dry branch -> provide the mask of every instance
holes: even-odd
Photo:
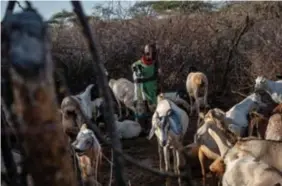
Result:
[[[222,90],[226,90],[225,89],[227,85],[228,78],[227,77],[230,70],[230,64],[233,54],[234,50],[237,46],[240,40],[243,35],[247,30],[249,23],[249,16],[246,16],[244,26],[243,26],[238,34],[239,35],[235,35],[235,39],[234,37],[232,45],[229,49],[228,55],[226,60],[226,64],[224,72],[222,79]],[[227,91],[223,91],[222,96],[223,94]]]
[[[118,136],[113,113],[114,113],[113,108],[113,102],[111,96],[109,87],[106,79],[105,70],[103,63],[101,63],[97,50],[94,40],[93,34],[87,21],[83,10],[81,5],[79,1],[71,1],[73,6],[74,12],[76,13],[79,20],[82,26],[82,30],[84,35],[87,40],[87,43],[92,56],[93,63],[93,67],[96,78],[97,84],[99,88],[100,97],[104,97],[105,104],[104,105],[104,111],[105,115],[104,117],[108,130],[110,136],[114,147],[121,151],[122,147]],[[117,183],[121,186],[125,186],[126,182],[124,177],[123,170],[124,169],[122,160],[120,156],[114,151],[113,157],[115,166],[114,168],[115,172],[115,176]]]

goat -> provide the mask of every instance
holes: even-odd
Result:
[[[279,104],[282,103],[282,80],[274,81],[267,79],[266,78],[262,76],[258,76],[255,81],[255,91],[263,90],[264,91],[268,93],[271,97],[273,101]]]
[[[120,138],[121,139],[128,139],[136,137],[140,134],[142,129],[140,124],[139,123],[135,121],[129,120],[118,121],[118,117],[115,113],[115,123],[117,127],[117,131]]]
[[[155,134],[157,138],[158,142],[159,161],[160,165],[160,170],[162,171],[164,170],[163,163],[163,159],[165,163],[165,170],[169,172],[170,166],[170,149],[172,149],[173,155],[173,162],[174,166],[173,168],[176,173],[180,173],[180,168],[184,163],[183,157],[179,150],[183,148],[182,145],[182,141],[185,134],[187,130],[189,123],[189,118],[186,112],[179,108],[176,104],[169,100],[158,96],[158,100],[157,107],[153,115],[152,120],[152,126],[148,137],[149,141],[153,136]],[[171,179],[167,178],[166,185],[170,185],[170,180]],[[181,179],[179,176],[178,181],[179,185],[181,185]]]
[[[256,112],[252,112],[248,115],[250,115],[250,122],[248,126],[248,136],[254,136],[254,135],[261,139],[265,139],[265,134],[268,124],[268,118],[264,117],[263,115]],[[254,134],[254,133],[254,128],[256,132],[256,134]]]
[[[80,129],[75,141],[72,144],[78,157],[80,168],[81,166],[82,173],[82,177],[84,182],[88,182],[92,184],[96,182],[98,175],[100,163],[102,157],[102,153],[101,146],[99,142],[94,134],[91,130],[87,128],[86,124],[83,124]]]
[[[190,72],[187,77],[186,84],[187,93],[188,93],[190,101],[191,108],[190,111],[190,115],[192,115],[192,96],[195,100],[195,101],[197,108],[197,114],[201,113],[200,112],[200,108],[199,97],[203,96],[204,98],[204,106],[207,107],[208,107],[207,99],[208,93],[208,80],[205,74],[201,72]],[[198,126],[199,124],[199,118],[198,120]]]
[[[195,171],[199,169],[197,168],[202,166],[206,169],[210,168],[208,166],[211,162],[207,161],[207,163],[201,165],[201,163],[205,161],[205,159],[204,159],[206,156],[206,154],[208,158],[212,160],[216,159],[220,156],[211,151],[204,145],[197,145],[196,143],[192,143],[183,147],[182,151],[185,158],[186,162],[189,162],[189,165],[192,170],[195,170],[191,173],[194,175],[192,175],[193,177],[197,175],[198,171]],[[212,174],[212,176],[214,183],[215,181],[217,182],[216,178],[214,174]],[[203,184],[204,186],[206,182],[204,180]],[[201,173],[203,174],[202,171]]]
[[[275,153],[272,150],[266,148],[268,148],[265,140],[255,140],[249,139],[241,141],[238,141],[234,147],[230,149],[227,144],[227,139],[223,139],[218,136],[216,132],[211,129],[207,129],[209,133],[217,143],[220,150],[221,157],[216,160],[209,168],[213,171],[217,171],[218,174],[222,174],[224,172],[223,176],[222,181],[223,186],[231,185],[232,186],[246,185],[251,186],[258,186],[269,185],[274,186],[278,183],[282,184],[282,174],[277,169],[273,168],[271,164],[267,165],[271,160],[271,153]],[[268,158],[270,161],[264,162],[266,159],[262,153],[263,152],[269,154]],[[244,150],[240,148],[246,142]],[[252,152],[248,151],[248,148],[252,149]],[[269,145],[273,147],[277,145],[277,143],[274,145]],[[262,142],[259,146],[258,141]],[[263,151],[260,147],[264,146]],[[279,158],[278,154],[275,159]],[[270,153],[266,150],[272,151]]]
[[[202,113],[201,112],[199,116],[203,119],[203,123],[199,129],[197,131],[194,137],[194,142],[200,146],[201,146],[200,150],[199,151],[199,159],[201,167],[203,180],[203,185],[206,185],[206,180],[205,161],[205,157],[206,157],[211,160],[214,160],[218,158],[219,151],[218,147],[216,143],[213,139],[208,133],[208,129],[211,128],[216,131],[221,136],[228,136],[231,142],[235,141],[235,134],[231,133],[226,127],[226,126],[222,124],[222,120],[224,120],[225,114],[222,110],[216,108],[208,111],[208,112],[204,117]]]
[[[255,109],[259,109],[261,107],[266,107],[267,105],[261,101],[261,97],[259,94],[253,93],[240,102],[235,105],[225,113],[225,124],[228,125],[229,130],[230,130],[239,136],[246,136],[247,129],[248,125],[248,114],[251,110]]]
[[[273,109],[272,114],[278,113],[282,113],[282,103],[280,104],[279,104]]]
[[[110,79],[109,82],[109,86],[111,89],[118,104],[119,108],[119,115],[121,118],[121,103],[119,102],[125,103],[123,104],[127,107],[126,112],[126,116],[130,115],[128,109],[133,110],[131,111],[135,112],[134,101],[134,84],[130,81],[124,78],[121,78],[116,80],[114,79]]]
[[[219,137],[216,132],[210,130],[213,130],[208,128],[209,132],[209,133],[213,138],[216,142],[219,148],[220,154],[224,154],[228,151],[234,152],[233,153],[234,157],[236,157],[248,154],[263,161],[268,164],[272,166],[280,171],[282,171],[282,159],[280,158],[282,155],[282,141],[266,140],[258,139],[253,137],[245,138],[238,138],[236,143],[233,146],[228,143],[228,139],[221,136]],[[211,134],[212,133],[213,133],[213,137]]]
[[[82,114],[83,114],[90,119],[92,119],[92,114],[93,106],[91,103],[91,97],[90,92],[92,88],[95,85],[91,84],[89,85],[88,85],[85,91],[73,96],[68,96],[64,98],[61,104],[62,126],[63,124],[64,131],[72,138],[70,139],[74,139],[77,134],[79,130],[79,129],[84,122],[82,119]]]

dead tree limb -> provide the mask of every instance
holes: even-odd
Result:
[[[222,79],[223,79],[222,84],[222,89],[220,90],[223,90],[222,95],[225,94],[226,91],[223,91],[226,89],[228,78],[228,76],[231,60],[232,59],[234,50],[237,46],[240,40],[243,35],[247,30],[249,23],[249,16],[247,15],[245,19],[245,23],[239,32],[232,41],[232,45],[229,49],[228,54],[226,61],[226,64],[224,72]]]
[[[105,68],[103,64],[100,60],[94,40],[94,37],[86,18],[83,10],[81,5],[79,1],[71,1],[74,10],[82,26],[82,30],[85,37],[88,43],[88,46],[92,56],[94,73],[96,77],[97,84],[99,88],[100,97],[104,97],[105,102],[104,106],[105,120],[108,130],[108,132],[111,138],[113,145],[117,149],[121,151],[122,147],[117,132],[113,112],[114,114],[113,107],[113,102],[110,93],[109,87],[106,79],[105,72]],[[124,177],[123,170],[124,168],[122,159],[118,153],[114,152],[113,156],[115,167],[114,166],[116,180],[119,186],[126,186],[126,181]]]
[[[9,71],[13,88],[14,110],[21,125],[20,130],[24,138],[23,142],[24,148],[27,154],[27,171],[31,174],[34,185],[47,186],[74,186],[76,183],[69,153],[67,149],[67,141],[63,132],[62,126],[57,115],[57,106],[54,87],[53,76],[53,68],[51,58],[49,40],[47,33],[47,28],[42,18],[35,10],[29,7],[22,12],[8,16],[2,26],[4,38],[1,38],[6,41],[7,53],[5,55],[8,61],[11,65]]]

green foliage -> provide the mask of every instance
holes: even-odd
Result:
[[[51,16],[50,20],[63,19],[75,16],[75,13],[74,12],[70,12],[64,9],[60,12],[56,13],[52,16]]]
[[[137,2],[131,9],[131,11],[141,14],[143,13],[143,14],[147,12],[145,11],[141,11],[143,10],[151,8],[152,9],[156,12],[159,13],[164,13],[167,11],[173,11],[185,13],[189,13],[197,11],[208,11],[212,10],[213,7],[214,9],[214,5],[208,2],[198,1],[151,1],[144,1],[142,2]]]

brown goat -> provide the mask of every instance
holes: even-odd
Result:
[[[212,162],[214,162],[209,160],[214,160],[220,157],[219,155],[211,151],[208,147],[204,145],[200,145],[200,146],[194,143],[188,145],[183,148],[183,153],[186,154],[186,160],[188,156],[188,159],[189,165],[195,167],[201,166],[201,169],[203,185],[206,185],[206,171],[209,170],[209,166]],[[216,178],[214,173],[212,172],[211,171],[212,176],[212,180],[214,183],[218,183],[218,181]]]
[[[278,104],[273,110],[272,114],[281,113],[282,113],[282,103],[280,104]]]
[[[261,114],[255,112],[251,112],[253,113],[250,113],[250,118],[251,118],[250,122],[248,126],[248,136],[256,136],[260,138],[260,139],[264,139],[265,138],[265,134],[268,123],[268,118],[265,117]],[[254,128],[256,133],[254,135]]]
[[[281,113],[277,113],[275,114],[274,114],[270,117],[265,134],[265,139],[271,140],[275,140],[280,141],[282,140],[282,115]]]
[[[209,128],[211,128],[218,132],[218,134],[224,136],[224,137],[229,139],[231,143],[234,143],[237,138],[236,138],[235,134],[231,133],[223,123],[224,117],[224,112],[218,108],[214,108],[214,109],[209,110],[205,117],[202,113],[198,116],[202,117],[204,123],[197,131],[195,137],[196,142],[198,143],[200,147],[199,152],[199,154],[198,154],[202,172],[203,180],[203,185],[205,185],[206,179],[206,168],[205,170],[206,159],[213,160],[217,159],[219,156],[219,151],[216,143],[215,142],[207,132]]]

